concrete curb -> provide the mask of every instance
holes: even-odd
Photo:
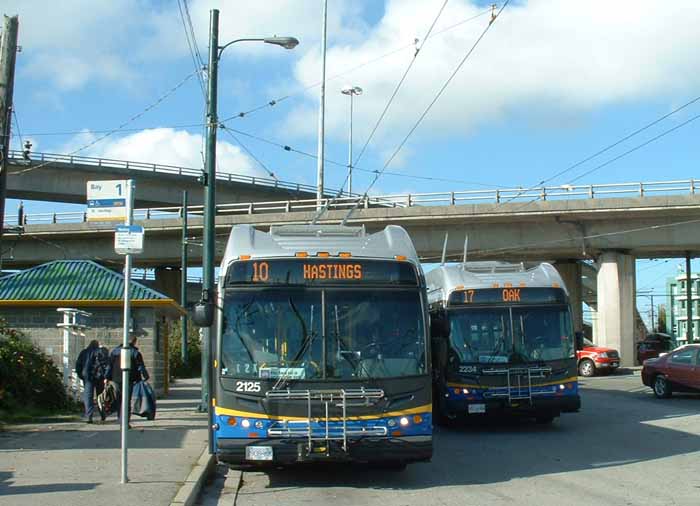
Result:
[[[215,469],[216,459],[214,455],[210,455],[206,447],[196,464],[171,502],[169,506],[193,506],[196,501],[200,491],[207,478]]]

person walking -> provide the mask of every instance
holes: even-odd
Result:
[[[130,350],[130,362],[129,385],[125,387],[122,383],[121,356],[122,345],[115,347],[110,354],[108,367],[105,377],[105,382],[112,381],[117,384],[122,396],[126,389],[128,411],[127,415],[127,422],[130,418],[131,404],[131,397],[133,386],[140,381],[147,381],[150,376],[147,371],[144,363],[142,355],[136,346],[137,340],[137,336],[132,336],[129,341],[128,349]],[[118,418],[121,419],[121,398],[118,403]]]
[[[100,394],[104,386],[102,380],[103,376],[100,357],[100,350],[99,342],[93,339],[87,347],[80,352],[76,361],[75,368],[78,377],[83,381],[84,389],[83,393],[84,415],[86,423],[92,424],[95,406],[94,400],[94,396]]]

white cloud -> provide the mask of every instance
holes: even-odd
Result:
[[[533,0],[526,3],[510,3],[432,110],[415,137],[464,135],[482,124],[506,119],[516,114],[548,122],[550,127],[570,124],[579,113],[615,103],[642,101],[654,98],[670,101],[697,88],[700,83],[700,62],[692,49],[700,44],[700,5],[694,0],[679,0],[671,4],[652,0],[565,2],[554,0]],[[382,124],[375,147],[382,151],[396,145],[425,108],[489,21],[488,15],[430,38],[426,44]],[[383,18],[365,34],[360,44],[334,44],[329,46],[327,74],[331,76],[377,57],[423,36],[442,2],[438,0],[388,0]],[[414,53],[408,49],[329,83],[327,87],[326,126],[330,134],[342,140],[347,130],[347,97],[340,94],[341,86],[347,82],[364,87],[365,93],[355,101],[355,129],[359,141],[365,139]],[[286,129],[308,136],[314,132],[318,88],[307,92],[307,101],[289,113]],[[483,11],[484,6],[476,6],[466,0],[452,0],[445,10],[435,32]],[[320,55],[314,50],[306,52],[296,66],[295,75],[300,84],[314,83],[319,77]]]
[[[80,151],[79,155],[152,163],[198,169],[202,167],[202,141],[199,135],[167,128],[146,129],[117,139],[108,138],[84,150]],[[253,161],[236,146],[220,140],[217,144],[217,170],[221,172],[263,177],[269,177],[267,172],[255,165]],[[92,142],[97,138],[93,133],[85,132],[72,138],[59,152],[71,153]]]
[[[104,1],[82,0],[5,0],[2,11],[20,15],[19,39],[24,51],[18,60],[19,68],[35,79],[43,78],[62,90],[77,90],[94,81],[113,82],[134,86],[139,75],[138,68],[144,63],[161,63],[180,58],[190,58],[178,5],[175,1],[163,2],[135,0]],[[277,35],[291,35],[300,39],[303,47],[314,46],[320,37],[320,3],[303,0],[254,1],[233,3],[221,0],[190,0],[189,7],[202,58],[206,61],[208,48],[209,12],[211,8],[220,8],[220,39],[223,44],[235,38],[256,38]],[[348,41],[361,36],[366,27],[361,20],[359,5],[338,0],[331,0],[329,10],[329,30],[334,40]],[[235,54],[276,59],[285,52],[279,48],[251,43],[236,45]]]

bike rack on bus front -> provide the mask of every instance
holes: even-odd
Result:
[[[367,407],[375,404],[384,397],[384,391],[380,389],[361,389],[296,390],[271,390],[266,393],[267,399],[307,401],[307,420],[280,420],[273,423],[268,430],[268,435],[275,437],[307,437],[307,449],[310,454],[313,450],[313,441],[342,441],[343,451],[348,452],[348,436],[386,436],[388,432],[387,427],[378,425],[355,427],[348,428],[347,407]],[[341,426],[331,426],[329,422],[334,421],[330,416],[330,405],[342,409],[342,415],[338,421],[342,422]],[[313,419],[312,414],[312,404],[324,404],[324,417]],[[327,454],[331,447],[327,446]],[[317,428],[313,425],[315,421]]]
[[[507,397],[509,405],[514,400],[527,400],[531,405],[533,396],[550,394],[555,391],[555,387],[552,387],[551,392],[548,390],[532,391],[532,378],[543,378],[552,374],[552,367],[521,367],[519,368],[501,368],[485,369],[481,372],[486,375],[502,376],[506,376],[507,380],[507,387],[495,387],[485,393],[484,397]],[[523,378],[527,378],[527,385],[523,386]],[[517,385],[516,385],[512,378],[517,378]]]

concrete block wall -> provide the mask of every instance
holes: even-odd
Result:
[[[57,312],[55,307],[19,307],[0,307],[0,317],[6,320],[9,327],[22,332],[42,351],[51,357],[58,367],[62,369],[63,331],[55,326],[64,320],[62,313]],[[167,321],[157,309],[145,307],[132,308],[132,315],[135,322],[135,332],[138,337],[137,346],[143,355],[146,368],[151,376],[150,383],[158,395],[164,395],[167,385]],[[72,336],[70,364],[74,365],[77,355],[92,339],[96,339],[110,350],[122,343],[123,327],[123,309],[118,307],[78,307],[92,314],[88,324],[90,328],[84,331],[84,336]],[[157,336],[157,320],[161,329],[160,343],[157,347],[154,340]]]

